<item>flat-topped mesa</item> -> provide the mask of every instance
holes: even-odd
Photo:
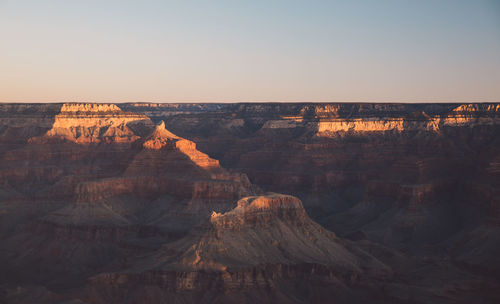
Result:
[[[193,162],[200,167],[207,170],[210,169],[220,168],[219,161],[211,158],[208,155],[197,150],[195,143],[186,139],[180,137],[167,130],[163,121],[161,122],[143,144],[143,147],[150,150],[159,150],[164,148],[169,149],[174,149],[179,151],[186,155]]]
[[[141,125],[146,128],[153,124],[147,116],[135,113],[123,112],[118,106],[111,104],[77,103],[68,103],[62,105],[60,113],[55,116],[52,128],[42,137],[49,138],[57,138],[82,144],[106,142],[129,143],[141,138],[133,131],[134,126]]]
[[[275,193],[241,199],[233,210],[223,214],[213,213],[210,219],[210,224],[194,229],[184,237],[174,242],[165,244],[154,253],[136,260],[129,269],[118,273],[103,273],[92,278],[89,282],[103,286],[109,286],[115,290],[128,288],[133,284],[140,285],[159,286],[162,290],[189,291],[208,291],[215,287],[219,293],[222,289],[226,293],[237,290],[251,290],[255,288],[270,290],[276,290],[285,281],[296,282],[299,278],[303,283],[313,274],[315,279],[314,284],[321,281],[330,284],[338,280],[353,283],[362,277],[367,278],[385,279],[391,276],[391,269],[366,252],[336,237],[334,233],[326,230],[306,216],[299,198]],[[302,221],[302,225],[297,225],[298,220]]]
[[[293,225],[303,225],[307,223],[308,218],[304,209],[301,201],[294,196],[272,193],[266,195],[245,197],[241,199],[237,202],[237,207],[230,211],[222,214],[214,212],[212,213],[210,221],[215,228],[230,229],[240,229],[244,227],[248,227],[265,226],[278,219]]]
[[[277,265],[302,265],[307,272],[314,272],[314,265],[321,265],[335,272],[335,276],[359,274],[365,269],[377,269],[376,273],[387,272],[386,266],[382,264],[371,256],[344,243],[331,232],[326,230],[307,216],[299,199],[288,195],[270,193],[266,195],[249,197],[239,200],[236,207],[231,211],[221,214],[213,212],[208,225],[201,225],[198,230],[193,230],[183,238],[173,243],[166,244],[152,256],[142,259],[131,272],[156,274],[163,271],[182,273],[189,272],[193,274],[200,270],[214,274],[231,272],[252,271]],[[249,286],[245,278],[225,276],[221,282],[228,286]],[[285,274],[278,271],[273,271],[273,280]]]

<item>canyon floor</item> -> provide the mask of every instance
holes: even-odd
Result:
[[[119,104],[68,103],[60,104],[0,104],[0,303],[383,303],[500,303],[500,103],[448,104],[302,103],[175,104],[129,103]]]

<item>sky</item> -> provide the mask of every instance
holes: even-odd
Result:
[[[500,101],[500,0],[348,0],[344,1],[244,0],[223,1],[85,0],[0,0],[0,102],[249,102],[253,101],[312,102],[467,102]]]

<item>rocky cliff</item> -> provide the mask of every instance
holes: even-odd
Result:
[[[331,286],[329,296],[344,297],[353,301],[361,301],[368,293],[378,294],[373,289],[369,289],[362,295],[353,296],[354,290],[361,289],[362,281],[369,277],[384,281],[389,279],[392,274],[391,269],[369,254],[350,244],[343,241],[308,218],[300,201],[295,197],[277,194],[269,194],[264,196],[242,198],[237,202],[235,208],[223,214],[214,212],[206,222],[195,229],[186,237],[176,242],[165,245],[153,254],[134,261],[131,268],[119,273],[106,273],[92,278],[89,288],[96,296],[97,302],[106,302],[106,294],[111,289],[118,289],[125,293],[130,286],[146,288],[159,288],[163,291],[155,295],[157,303],[169,299],[169,293],[202,293],[209,296],[216,294],[218,290],[224,290],[225,294],[238,292],[242,290],[258,290],[264,288],[274,297],[280,296],[285,302],[293,302],[293,297],[304,297],[291,289],[286,295],[279,289],[285,284],[313,275],[318,281]],[[322,294],[309,294],[312,300],[330,302],[329,298]],[[222,296],[223,301],[227,300],[227,296]]]
[[[0,104],[0,271],[0,299],[6,303],[84,301],[90,303],[241,302],[286,303],[464,303],[469,302],[496,303],[500,301],[499,226],[500,105],[496,104],[292,104],[282,103],[250,104],[116,104],[69,103],[63,104]]]
[[[343,236],[358,236],[390,246],[415,253],[449,251],[449,243],[470,244],[470,233],[495,233],[498,220],[498,193],[500,176],[495,168],[500,150],[500,107],[499,103],[461,104],[331,104],[267,103],[263,104],[175,105],[175,112],[170,106],[138,104],[123,104],[122,108],[139,113],[147,110],[154,121],[168,116],[168,128],[198,143],[200,150],[220,160],[223,166],[247,174],[252,182],[266,190],[292,194],[301,198],[308,213],[321,224]],[[482,262],[473,264],[489,273],[493,264]],[[488,242],[487,248],[499,247]]]
[[[213,210],[224,212],[239,198],[259,193],[258,187],[251,185],[244,174],[227,172],[216,160],[197,150],[195,144],[168,131],[163,124],[155,125],[147,116],[123,111],[115,105],[101,104],[64,104],[55,106],[33,105],[29,112],[24,105],[5,105],[5,118],[1,127],[4,149],[0,154],[0,205],[2,212],[1,246],[2,270],[12,276],[12,281],[5,277],[4,283],[17,280],[54,286],[77,284],[81,280],[109,265],[119,265],[121,259],[129,254],[135,254],[181,236],[201,219],[208,217]],[[16,124],[12,124],[8,114],[21,116]],[[43,126],[34,133],[28,130],[39,125]],[[36,266],[41,260],[45,261],[40,267]]]

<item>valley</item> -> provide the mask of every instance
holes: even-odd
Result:
[[[500,158],[500,105],[494,103],[448,104],[301,103],[175,104],[132,103],[114,104],[68,103],[60,104],[0,104],[0,272],[0,303],[15,303],[357,303],[498,303],[500,299]]]

